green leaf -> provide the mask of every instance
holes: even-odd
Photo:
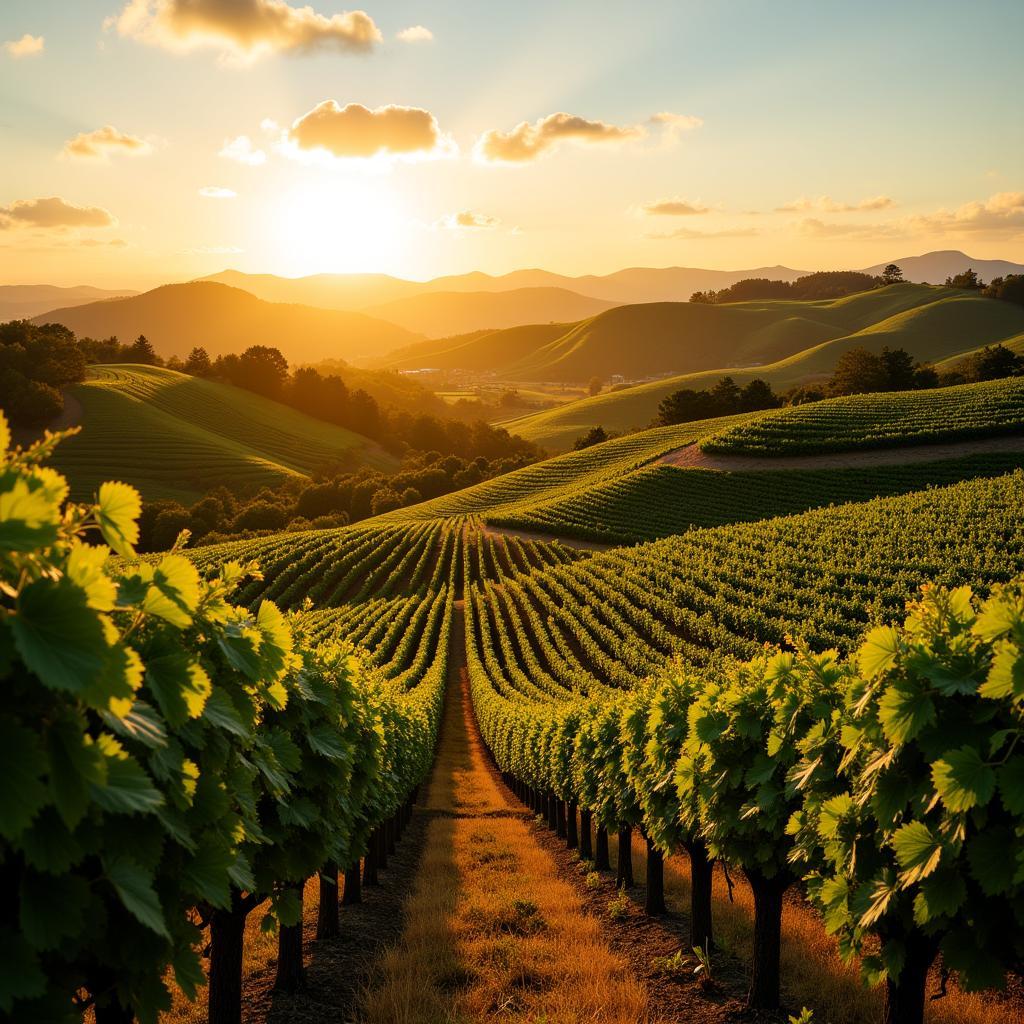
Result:
[[[182,881],[190,892],[196,894],[199,898],[217,907],[224,908],[230,906],[230,880],[229,871],[235,863],[235,853],[219,838],[207,837],[200,844],[195,853],[188,858],[182,870]]]
[[[0,1011],[9,1014],[16,1000],[32,999],[43,995],[46,990],[46,979],[36,953],[29,946],[23,937],[10,928],[0,926]]]
[[[48,687],[71,692],[79,692],[97,676],[106,663],[109,647],[102,617],[89,606],[87,593],[67,580],[40,579],[24,588],[19,597],[11,625],[16,646],[26,666]]]
[[[181,650],[148,659],[146,666],[146,684],[152,692],[169,724],[178,729],[190,719],[199,717],[212,690],[212,684],[206,672],[192,657],[188,651]]]
[[[1004,806],[1010,813],[1017,815],[1024,815],[1024,756],[1014,755],[997,771],[998,786],[1001,799]]]
[[[1009,892],[1013,886],[1018,867],[1016,854],[1017,846],[1013,833],[1007,828],[1000,826],[991,826],[986,830],[971,837],[965,847],[971,875],[987,895],[994,896]]]
[[[951,812],[963,812],[975,806],[985,806],[995,793],[996,778],[993,769],[985,763],[976,748],[966,745],[947,753],[932,765],[932,780],[943,803]]]
[[[98,524],[105,541],[122,557],[135,557],[134,544],[138,543],[139,531],[137,521],[141,513],[141,498],[138,491],[128,484],[117,482],[107,482],[100,486],[95,511]]]
[[[930,696],[923,690],[898,684],[893,684],[886,688],[879,702],[879,719],[887,739],[896,744],[905,743],[917,736],[924,727],[935,722],[936,718],[935,706]]]
[[[1001,988],[1005,981],[1005,970],[999,958],[992,955],[991,950],[985,949],[978,941],[978,935],[974,929],[962,927],[946,935],[941,946],[944,964],[958,973],[958,981],[963,989],[970,991],[986,988]]]
[[[31,483],[22,476],[12,478],[10,474],[5,474],[4,488],[0,493],[0,550],[15,552],[28,552],[49,546],[55,542],[60,518],[60,505],[66,492],[66,484],[61,495],[51,487],[41,486],[35,479]],[[62,481],[56,473],[51,475]]]
[[[140,923],[161,936],[169,939],[162,909],[152,883],[152,875],[128,856],[123,855],[106,862],[105,869],[107,877],[116,890],[124,906]]]
[[[89,885],[84,879],[76,875],[55,876],[38,874],[30,871],[24,873],[19,892],[19,916],[22,933],[35,949],[42,951],[55,949],[64,939],[77,935],[84,925],[86,909],[90,899]]]
[[[914,900],[914,920],[919,926],[923,926],[939,917],[954,915],[963,903],[967,895],[966,885],[958,872],[950,870],[938,872],[922,881]]]
[[[106,778],[106,765],[100,748],[87,734],[83,715],[70,711],[52,723],[46,734],[46,739],[50,762],[50,790],[59,814],[69,829],[74,829],[86,814],[90,800],[90,785],[104,785]]]
[[[66,873],[70,868],[81,860],[84,855],[82,847],[64,824],[54,807],[47,807],[40,813],[32,824],[21,836],[19,841],[27,863],[35,869],[55,875]]]
[[[148,614],[156,616],[182,629],[190,625],[200,597],[201,583],[198,572],[193,564],[182,555],[168,555],[163,558],[154,571],[152,582],[148,588],[143,603],[143,610]]]
[[[911,822],[898,829],[892,839],[892,845],[901,870],[900,883],[905,887],[930,875],[938,866],[942,852],[942,843],[923,822]]]
[[[978,690],[980,696],[987,699],[1000,700],[1007,698],[1019,698],[1024,695],[1024,652],[1014,644],[1005,642],[997,645],[996,652],[985,681]]]
[[[866,635],[863,643],[857,654],[857,660],[860,672],[867,678],[871,679],[886,672],[895,664],[899,650],[899,634],[892,626],[879,626],[869,631]]]
[[[13,841],[29,826],[48,800],[47,790],[42,778],[46,770],[46,758],[35,734],[11,718],[0,718],[0,777],[3,781],[0,791],[0,836]]]
[[[164,799],[142,767],[110,735],[101,735],[96,742],[103,754],[106,768],[106,779],[102,785],[92,784],[91,793],[96,803],[111,813],[144,813],[153,811],[163,805]]]

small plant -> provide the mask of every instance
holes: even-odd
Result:
[[[789,1015],[788,1020],[788,1024],[813,1024],[814,1018],[813,1011],[806,1007],[803,1007],[799,1015]]]
[[[614,920],[623,920],[627,917],[630,904],[629,896],[623,891],[621,891],[608,903],[608,908],[609,916]]]
[[[659,975],[675,977],[681,975],[689,965],[690,959],[681,949],[669,956],[656,957],[651,961],[652,969]]]
[[[577,871],[584,875],[588,875],[592,873],[597,873],[593,869],[593,862],[585,859],[580,859],[576,866]]]
[[[697,963],[692,972],[702,986],[707,988],[715,985],[709,946],[693,946],[693,954]]]
[[[589,871],[586,876],[585,881],[586,887],[591,890],[596,890],[600,888],[602,881],[600,873],[596,871]]]

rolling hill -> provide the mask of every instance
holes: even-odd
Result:
[[[500,292],[431,292],[407,297],[367,308],[368,314],[433,338],[453,336],[485,328],[504,328],[553,322],[566,323],[592,316],[613,306],[609,301],[591,298],[562,288],[532,287]]]
[[[129,289],[105,289],[88,286],[61,287],[45,285],[0,285],[0,322],[16,319],[29,319],[54,308],[134,295],[136,291]]]
[[[252,345],[278,346],[290,361],[310,362],[328,358],[349,359],[379,355],[417,339],[414,334],[398,326],[361,314],[300,305],[266,302],[241,289],[206,281],[163,286],[136,296],[56,309],[32,319],[37,323],[55,322],[64,324],[80,336],[99,338],[114,336],[127,343],[144,333],[160,355],[185,357],[193,346],[204,346],[211,356],[240,351]]]
[[[780,389],[829,374],[842,352],[860,346],[876,352],[885,347],[904,347],[919,361],[939,362],[989,344],[1016,340],[1024,330],[1024,309],[959,291],[914,285],[900,285],[824,303],[744,303],[705,308],[714,312],[775,309],[774,321],[757,327],[748,337],[733,337],[731,347],[718,349],[722,356],[716,368],[697,370],[606,393],[506,422],[504,426],[551,450],[564,451],[584,432],[597,424],[614,431],[634,429],[651,421],[662,398],[681,388],[705,388],[727,373],[741,384],[759,376]],[[820,321],[832,336],[781,356],[782,348],[810,335]],[[794,307],[805,306],[806,316],[794,320]]]
[[[59,446],[54,463],[69,479],[73,497],[87,499],[111,473],[137,487],[146,499],[172,498],[189,503],[222,483],[242,491],[275,485],[290,477],[307,475],[342,458],[383,470],[395,467],[398,461],[363,436],[312,418],[286,406],[247,391],[155,367],[125,364],[91,367],[87,381],[71,389],[68,395],[81,406],[77,421],[83,430]]]

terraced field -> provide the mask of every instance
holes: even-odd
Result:
[[[290,476],[306,476],[340,458],[354,458],[358,463],[387,470],[398,462],[368,439],[237,388],[150,366],[113,365],[90,367],[88,379],[72,391],[82,407],[82,432],[59,447],[55,464],[68,478],[75,498],[88,498],[116,465],[120,478],[138,487],[146,499],[173,498],[189,503],[223,482],[243,490],[272,485]]]

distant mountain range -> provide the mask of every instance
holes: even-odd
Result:
[[[889,261],[867,268],[865,272],[879,275],[887,264],[894,263],[900,266],[906,280],[918,283],[943,284],[947,278],[972,268],[984,282],[989,282],[995,277],[1024,273],[1024,265],[1002,260],[983,260],[970,257],[958,250],[944,250]]]
[[[185,357],[194,346],[203,346],[212,357],[231,352],[239,352],[252,345],[278,346],[290,361],[309,362],[332,358],[353,359],[375,357],[422,337],[388,322],[359,313],[292,304],[266,302],[245,291],[210,282],[168,285],[125,299],[103,301],[54,310],[34,318],[35,323],[58,322],[84,337],[103,338],[116,335],[124,344],[144,333],[160,355]]]
[[[29,319],[52,309],[112,298],[129,296],[137,294],[134,290],[124,289],[113,290],[86,286],[61,287],[50,285],[0,285],[0,322],[18,319]]]

